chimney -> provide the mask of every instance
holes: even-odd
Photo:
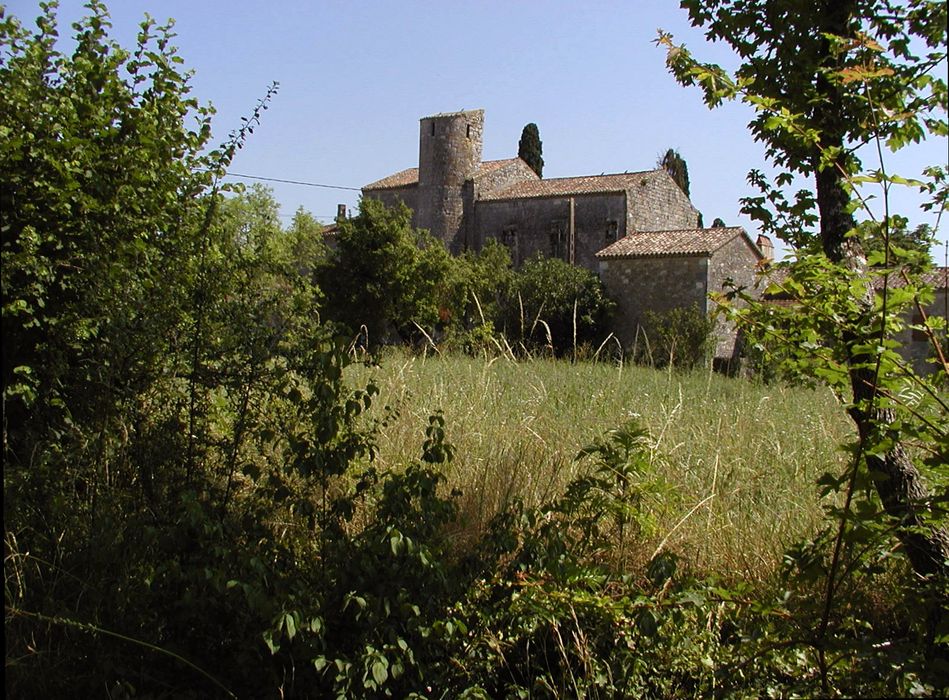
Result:
[[[337,212],[336,221],[338,223],[346,219],[347,217],[347,208],[345,204],[338,204],[337,208]]]
[[[757,246],[765,258],[769,260],[774,260],[774,248],[771,239],[764,235],[758,235],[756,242]]]

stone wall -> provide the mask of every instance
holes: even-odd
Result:
[[[509,200],[479,201],[475,207],[475,229],[481,233],[477,244],[478,250],[489,238],[499,239],[511,248],[515,264],[519,264],[539,253],[546,257],[559,257],[570,261],[570,197],[537,197]],[[582,195],[574,196],[573,219],[574,223],[573,262],[595,272],[599,268],[594,254],[625,234],[626,205],[624,192],[610,194]]]
[[[417,202],[418,190],[417,185],[413,184],[403,187],[397,187],[364,191],[363,196],[369,198],[381,201],[387,207],[396,207],[401,201],[413,211],[412,222],[413,227],[419,227],[417,220]]]
[[[717,293],[725,291],[724,285],[729,278],[734,284],[746,287],[750,290],[754,287],[757,265],[762,258],[751,246],[744,236],[738,235],[713,253],[708,264],[708,293]],[[735,354],[736,328],[720,318],[716,332],[717,338],[715,356],[719,358],[732,358]],[[714,310],[714,302],[709,301],[710,311]]]
[[[895,338],[902,344],[898,351],[902,357],[909,362],[917,373],[926,375],[938,370],[938,365],[927,361],[935,355],[935,351],[928,336],[923,331],[915,331],[907,328],[899,333]],[[949,311],[949,301],[946,288],[935,289],[934,300],[930,304],[924,307],[927,317],[941,317],[946,318]],[[915,308],[908,312],[904,320],[908,323],[921,324],[922,318]],[[937,337],[944,337],[945,331],[937,332]]]
[[[614,332],[625,348],[632,348],[635,343],[643,343],[641,326],[646,310],[661,313],[677,307],[697,307],[702,313],[707,311],[707,280],[709,257],[703,256],[650,257],[604,260],[599,262],[599,270],[608,294],[618,305],[614,323]]]
[[[415,210],[417,225],[428,230],[445,242],[451,252],[457,253],[464,248],[464,232],[462,227],[465,210],[463,192],[465,184],[481,163],[484,110],[430,116],[420,120],[418,191]]]
[[[658,170],[627,190],[627,194],[629,205],[627,215],[627,231],[653,231],[697,228],[699,214],[688,198],[666,171]]]

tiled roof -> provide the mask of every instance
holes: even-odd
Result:
[[[668,256],[709,255],[738,235],[743,236],[747,239],[747,235],[741,227],[718,227],[712,228],[641,232],[635,232],[628,235],[596,253],[597,259],[611,259]]]
[[[386,189],[416,185],[418,181],[418,168],[409,168],[364,186],[364,190]],[[519,158],[507,159],[481,162],[472,178],[477,179],[518,161]]]
[[[937,289],[946,289],[949,285],[947,281],[949,277],[949,267],[937,267],[920,275],[919,282]],[[765,277],[769,285],[783,285],[788,278],[789,268],[783,265],[766,270]],[[890,274],[887,283],[889,288],[900,288],[906,286],[906,282],[898,271]],[[882,291],[884,284],[884,277],[880,275],[873,275],[872,280],[874,288]],[[777,297],[786,296],[786,292],[778,291],[771,296]]]
[[[362,190],[383,189],[402,187],[417,184],[418,180],[418,168],[409,168],[364,186]]]
[[[949,268],[945,267],[937,267],[929,271],[920,275],[920,282],[927,285],[931,286],[935,289],[946,289],[949,285],[946,280],[949,280]],[[905,281],[900,273],[890,274],[889,281],[889,287],[901,287],[905,286]],[[883,277],[876,277],[874,283],[875,287],[882,288],[883,282]]]
[[[527,198],[552,197],[625,191],[634,185],[642,183],[644,179],[659,172],[657,169],[643,172],[564,178],[540,179],[517,183],[509,187],[482,196],[481,200],[501,200]]]

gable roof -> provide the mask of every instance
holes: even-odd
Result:
[[[481,200],[502,200],[528,198],[555,197],[575,195],[623,192],[635,185],[641,184],[651,175],[658,174],[659,169],[639,172],[594,176],[542,179],[520,182],[500,190],[482,195]]]
[[[418,185],[419,169],[415,167],[397,172],[384,178],[364,186],[362,190],[372,190],[396,188]],[[520,158],[498,160],[481,162],[471,178],[476,180],[500,169],[506,166],[512,165],[521,160]],[[525,162],[524,167],[528,167]]]
[[[711,228],[634,232],[628,235],[596,253],[596,259],[623,259],[647,257],[684,256],[709,256],[737,236],[742,236],[757,255],[763,257],[761,253],[741,227],[717,227]]]

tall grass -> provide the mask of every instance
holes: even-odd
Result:
[[[457,449],[447,475],[450,486],[463,492],[464,527],[475,533],[515,496],[535,505],[553,497],[584,465],[574,462],[578,451],[609,430],[635,418],[649,430],[654,440],[651,451],[653,472],[667,485],[646,504],[654,526],[638,543],[641,559],[653,555],[659,547],[676,553],[696,569],[754,581],[770,575],[786,546],[813,531],[822,514],[815,478],[826,469],[846,463],[839,446],[847,437],[849,425],[830,393],[726,378],[706,370],[680,373],[637,367],[538,359],[518,362],[460,356],[419,357],[396,351],[384,355],[377,369],[359,371],[373,375],[381,391],[378,403],[399,411],[380,436],[379,466],[395,469],[420,455],[427,415],[443,410],[448,438]]]

